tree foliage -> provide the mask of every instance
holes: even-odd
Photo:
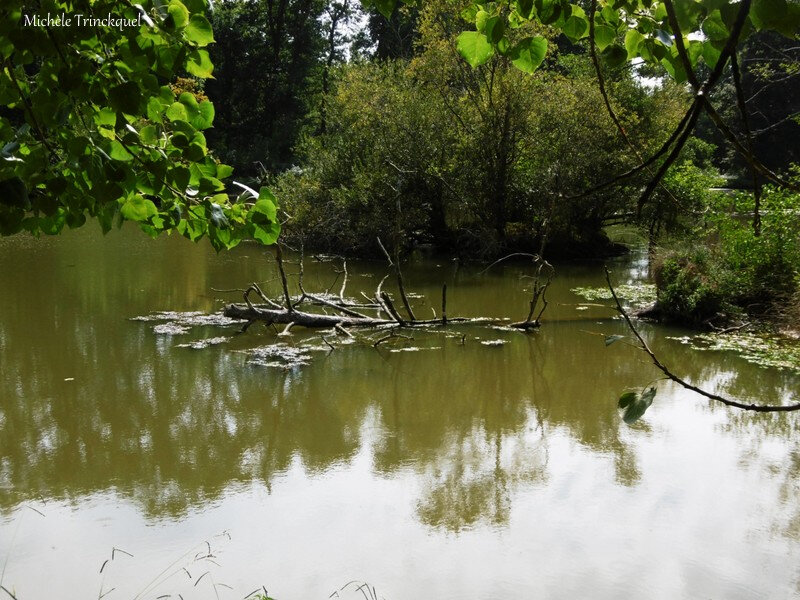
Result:
[[[392,241],[399,229],[401,246],[425,242],[447,249],[491,255],[510,247],[537,251],[544,236],[558,246],[558,254],[596,252],[609,243],[602,233],[604,219],[630,206],[638,183],[577,198],[579,193],[606,180],[610,164],[623,166],[635,164],[606,113],[586,56],[560,56],[552,47],[547,66],[531,76],[513,67],[501,56],[475,69],[469,68],[454,49],[458,34],[446,2],[430,2],[420,11],[418,54],[410,61],[354,64],[340,67],[329,103],[327,134],[305,139],[301,145],[301,168],[280,175],[275,185],[294,220],[287,231],[288,235],[308,235],[315,245],[340,251],[375,252],[375,236]],[[673,85],[650,93],[637,85],[628,71],[614,78],[615,107],[624,123],[658,145],[687,106]]]
[[[294,146],[303,127],[308,124],[320,91],[321,62],[325,41],[320,20],[327,3],[321,0],[290,0],[283,2],[271,0],[223,0],[216,3],[211,18],[217,40],[209,51],[215,66],[215,78],[206,82],[206,92],[217,108],[216,127],[209,134],[209,142],[217,154],[240,172],[250,174],[259,172],[259,163],[268,171],[280,171],[292,165],[294,158]]]
[[[274,196],[265,188],[257,192],[249,189],[232,198],[225,183],[233,170],[210,155],[204,133],[212,126],[215,114],[213,104],[188,91],[178,93],[169,85],[179,74],[204,79],[214,77],[208,47],[214,40],[204,0],[149,0],[139,4],[106,0],[49,0],[36,4],[13,0],[4,3],[0,31],[0,235],[22,232],[57,234],[65,227],[80,227],[90,217],[98,220],[104,232],[125,221],[135,221],[149,235],[175,231],[194,241],[207,236],[216,249],[229,248],[250,237],[272,244],[279,234]],[[44,18],[62,18],[37,26],[33,17]],[[122,22],[89,21],[109,16]]]
[[[457,47],[462,57],[473,67],[486,64],[495,56],[507,57],[520,70],[531,72],[538,68],[549,45],[545,32],[548,28],[562,34],[576,43],[585,37],[606,108],[617,129],[639,159],[640,165],[619,180],[641,171],[651,173],[637,204],[638,214],[662,184],[664,176],[680,155],[701,114],[706,114],[728,142],[743,156],[751,168],[756,197],[753,227],[756,237],[760,229],[759,177],[799,192],[800,187],[771,170],[756,158],[737,57],[740,45],[753,31],[764,32],[771,31],[796,39],[800,25],[800,3],[782,0],[590,0],[588,14],[583,6],[564,0],[500,0],[495,2],[473,1],[460,5],[462,22],[471,23],[474,28],[459,34]],[[668,140],[655,154],[645,159],[636,143],[630,138],[611,105],[604,81],[604,68],[621,66],[629,61],[638,61],[647,66],[663,68],[675,82],[689,84],[694,101]],[[714,107],[710,96],[729,63],[732,69],[740,115],[746,136],[742,140]],[[394,1],[383,3],[371,0],[384,14],[394,9]]]

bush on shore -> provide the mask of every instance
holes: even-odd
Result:
[[[796,305],[800,295],[800,195],[767,186],[763,189],[761,216],[761,235],[755,235],[752,223],[754,202],[752,194],[719,195],[708,208],[704,221],[692,232],[693,243],[688,243],[686,238],[660,249],[655,257],[654,268],[658,294],[657,308],[660,315],[669,320],[695,325],[723,324],[746,315],[779,322],[795,329],[800,322]]]

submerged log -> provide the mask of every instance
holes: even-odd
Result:
[[[401,325],[395,320],[367,317],[358,317],[347,315],[330,315],[305,312],[295,309],[290,312],[284,309],[275,309],[265,305],[230,304],[225,306],[223,313],[228,318],[255,322],[260,321],[269,324],[292,324],[308,328],[361,327],[376,327],[389,325],[396,326]],[[487,325],[507,323],[508,319],[480,318],[448,318],[444,323],[481,324]],[[438,325],[444,324],[442,319],[432,319],[401,323],[406,327]]]
[[[309,328],[331,328],[337,326],[365,326],[372,327],[389,324],[396,324],[395,320],[390,320],[367,317],[359,317],[348,315],[329,315],[305,312],[294,309],[290,312],[285,309],[276,309],[263,305],[230,304],[225,306],[223,313],[228,318],[252,321],[260,321],[277,324],[293,324]]]

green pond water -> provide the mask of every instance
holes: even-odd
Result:
[[[152,240],[132,228],[103,237],[92,227],[53,239],[0,239],[0,566],[3,585],[20,600],[168,598],[241,599],[262,585],[278,600],[369,597],[352,581],[369,583],[385,600],[531,598],[790,598],[800,596],[800,414],[756,415],[732,411],[664,381],[641,422],[625,426],[615,406],[621,392],[643,387],[659,376],[640,351],[620,341],[606,348],[603,336],[627,333],[602,298],[588,302],[571,289],[603,286],[603,263],[559,264],[541,330],[528,334],[483,326],[436,328],[372,347],[366,338],[347,344],[340,335],[295,329],[285,338],[258,324],[236,337],[237,326],[208,324],[186,315],[162,315],[162,320],[135,320],[157,311],[212,313],[241,295],[218,291],[276,277],[270,250],[246,245],[224,255],[175,237]],[[448,315],[525,318],[530,281],[525,263],[498,267],[487,273],[442,259],[420,258],[405,269],[408,288],[427,297],[413,300],[419,317],[439,313],[441,284],[448,284]],[[800,377],[790,369],[759,366],[728,350],[695,350],[680,329],[641,325],[646,339],[676,373],[711,390],[758,401],[797,401]],[[387,269],[381,262],[349,261],[346,297],[370,296]],[[305,286],[318,291],[330,287],[342,263],[305,260]],[[619,285],[640,283],[647,275],[643,258],[630,257],[609,262]],[[212,338],[218,343],[199,349],[185,345]],[[286,345],[277,357],[268,348],[277,341]],[[263,286],[277,297],[277,281]]]

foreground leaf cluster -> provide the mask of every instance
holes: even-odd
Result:
[[[194,241],[207,236],[215,249],[231,248],[247,237],[272,244],[278,236],[275,201],[269,190],[247,190],[234,197],[225,182],[232,175],[232,168],[217,161],[208,151],[204,132],[213,125],[214,105],[202,96],[168,85],[182,74],[200,79],[214,77],[207,47],[214,39],[204,0],[146,0],[141,4],[108,0],[46,1],[36,6],[16,0],[4,3],[0,36],[0,235],[21,232],[56,234],[66,227],[79,227],[91,218],[97,219],[105,232],[127,220],[135,222],[152,237],[173,230]]]

